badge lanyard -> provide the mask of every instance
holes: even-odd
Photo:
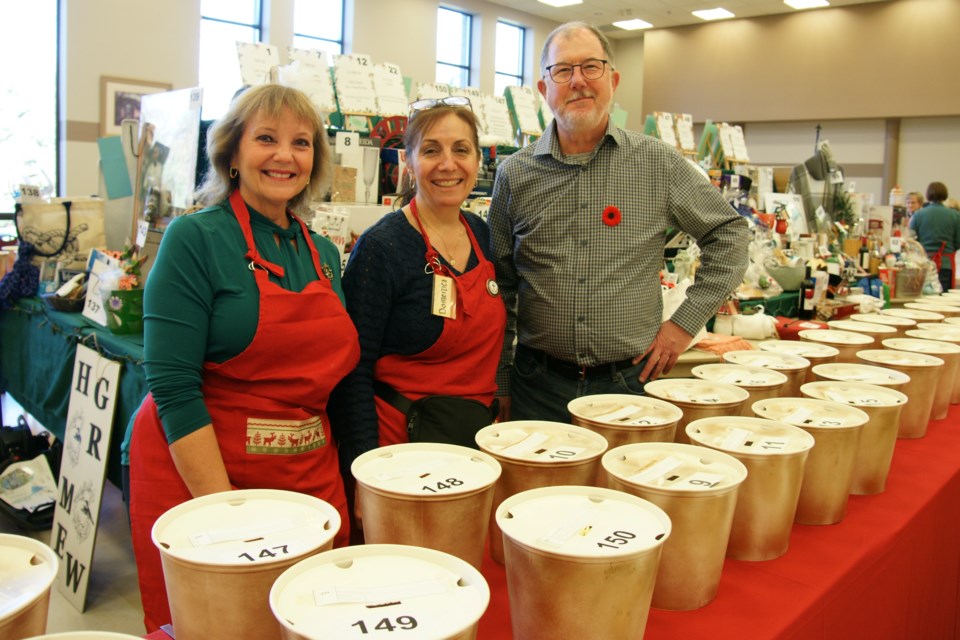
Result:
[[[415,197],[410,202],[411,211],[426,245],[424,272],[433,275],[432,314],[444,318],[457,319],[457,290],[458,278],[441,262],[439,252],[433,247],[428,234],[420,218]]]

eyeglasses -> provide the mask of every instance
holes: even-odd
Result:
[[[466,107],[472,110],[472,106],[469,98],[465,96],[452,96],[436,99],[431,98],[418,100],[410,103],[408,119],[413,118],[418,112],[444,106],[455,107]]]
[[[582,63],[573,65],[562,63],[547,66],[546,70],[554,82],[561,84],[570,82],[573,77],[574,69],[579,67],[584,78],[590,80],[595,80],[601,78],[605,72],[605,67],[609,62],[603,59],[588,59]]]

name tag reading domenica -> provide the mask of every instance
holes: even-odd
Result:
[[[457,311],[457,300],[456,283],[452,277],[434,274],[433,281],[432,306],[432,314],[436,316],[453,319],[456,319]]]

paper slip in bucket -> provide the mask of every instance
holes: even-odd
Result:
[[[884,367],[864,364],[841,363],[837,362],[814,366],[812,370],[816,381],[858,382],[888,387],[893,389],[900,390],[910,381],[910,376],[900,371]]]
[[[608,475],[608,487],[641,497],[660,507],[671,519],[671,533],[663,548],[652,601],[652,607],[671,610],[691,610],[704,606],[714,599],[718,590],[735,508],[738,488],[747,475],[746,466],[731,456],[710,448],[674,443],[640,443],[614,448],[603,455],[602,465]]]
[[[757,345],[761,351],[771,351],[799,356],[809,361],[810,367],[820,364],[835,362],[840,350],[830,345],[806,341],[794,340],[767,340]],[[800,384],[812,381],[813,375],[809,367],[801,381],[795,385],[795,377],[791,376],[787,386],[783,389],[783,396],[798,397]]]
[[[284,640],[341,640],[375,638],[401,638],[443,640],[472,640],[476,637],[477,623],[489,604],[490,592],[485,579],[472,565],[450,554],[417,546],[381,544],[366,544],[328,551],[304,560],[290,568],[278,577],[269,594],[270,608],[282,628]]]
[[[503,565],[503,538],[496,522],[496,509],[508,497],[530,489],[559,485],[596,485],[600,474],[600,457],[609,448],[606,439],[592,430],[569,424],[545,421],[508,421],[482,428],[476,435],[477,446],[500,462],[503,472],[496,485],[489,530],[491,558]]]
[[[930,355],[940,358],[944,363],[936,382],[936,389],[931,410],[931,420],[941,420],[946,418],[960,375],[960,346],[944,341],[921,337],[908,337],[884,340],[882,344],[883,348]]]
[[[752,403],[765,398],[776,397],[782,394],[788,379],[784,374],[772,369],[725,363],[698,365],[692,369],[693,376],[699,379],[732,384],[746,390],[749,396],[741,408],[741,415],[752,415],[750,408]]]
[[[580,486],[557,486],[521,492],[505,500],[496,511],[497,522],[503,532],[505,559],[513,635],[518,640],[554,640],[558,638],[639,639],[643,637],[663,544],[670,534],[671,524],[667,515],[652,503],[624,492]]]
[[[811,361],[801,356],[779,351],[739,350],[728,352],[721,355],[722,362],[773,369],[782,373],[788,377],[788,382],[784,389],[785,395],[797,395],[811,365]]]
[[[501,467],[497,460],[483,452],[457,445],[422,442],[391,445],[368,451],[354,460],[351,469],[357,483],[359,509],[362,515],[364,538],[367,543],[417,545],[451,554],[479,568],[481,564],[494,496],[494,486],[501,474]]]
[[[46,629],[51,586],[58,573],[59,560],[50,547],[29,537],[0,533],[0,638],[7,640],[17,640],[43,634]]]
[[[842,520],[846,512],[862,428],[869,420],[868,414],[847,404],[825,400],[805,398],[773,398],[754,403],[752,410],[759,417],[789,423],[806,431],[815,438],[815,445],[808,455],[794,522],[816,526],[834,524]]]
[[[748,469],[748,477],[740,487],[726,557],[744,560],[769,560],[783,555],[787,550],[802,483],[804,468],[808,453],[814,444],[814,438],[803,430],[783,422],[747,417],[715,417],[694,421],[686,427],[692,443],[722,451],[740,460]]]
[[[193,499],[169,510],[158,519],[152,530],[153,543],[160,551],[176,640],[206,640],[216,637],[258,640],[280,637],[280,631],[270,612],[268,597],[273,582],[283,571],[304,558],[330,548],[341,524],[339,512],[327,502],[308,495],[290,491],[253,489],[217,493]]]
[[[856,352],[862,349],[872,347],[876,341],[874,337],[863,334],[833,329],[814,329],[798,331],[799,340],[827,344],[836,348],[840,351],[835,362],[845,362],[849,363],[856,362]]]
[[[651,397],[623,394],[601,394],[580,397],[570,401],[567,405],[573,424],[597,432],[607,440],[609,448],[637,442],[673,442],[677,425],[683,415],[682,411],[674,405]]]
[[[872,313],[870,314],[853,314],[848,318],[853,321],[880,324],[892,327],[902,336],[903,332],[916,326],[917,321],[909,318],[905,318],[879,313]]]
[[[677,426],[675,441],[689,444],[684,428],[692,421],[706,417],[714,416],[741,415],[743,406],[751,396],[748,391],[733,384],[703,380],[696,378],[663,378],[645,383],[644,390],[646,394],[675,405],[682,409],[683,415]]]
[[[863,363],[899,371],[909,376],[911,380],[900,389],[909,399],[901,414],[898,438],[919,438],[925,436],[932,411],[934,398],[937,390],[937,380],[945,363],[942,359],[929,355],[891,349],[871,349],[858,352],[858,357]]]

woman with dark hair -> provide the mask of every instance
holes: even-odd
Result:
[[[405,206],[385,216],[361,236],[350,255],[343,279],[348,311],[358,329],[362,354],[357,368],[342,382],[335,395],[337,421],[350,431],[339,436],[341,463],[346,473],[355,457],[375,447],[409,441],[407,415],[411,402],[431,395],[455,396],[452,406],[460,432],[436,439],[470,444],[477,429],[494,422],[495,375],[505,327],[505,312],[488,256],[489,232],[484,220],[460,209],[476,183],[481,155],[477,120],[466,97],[453,97],[441,100],[423,100],[413,103],[405,135],[406,160],[415,178],[415,192],[405,197]]]
[[[953,272],[954,254],[960,246],[960,213],[944,205],[948,197],[947,187],[942,182],[933,182],[928,185],[926,193],[927,204],[914,214],[910,221],[909,229],[915,232],[918,240],[937,267],[941,284],[944,292],[953,287]]]
[[[194,497],[235,489],[267,488],[299,491],[322,499],[340,509],[344,525],[336,541],[343,545],[349,537],[345,495],[325,405],[332,389],[355,365],[359,355],[356,331],[343,305],[338,252],[331,242],[311,232],[295,214],[324,193],[332,170],[325,128],[314,106],[303,92],[277,85],[262,85],[245,91],[232,102],[225,116],[211,127],[206,144],[211,167],[197,197],[204,210],[174,219],[166,230],[145,288],[144,363],[150,391],[134,419],[130,453],[131,523],[147,632],[171,621],[159,555],[151,541],[151,529],[159,515]]]

